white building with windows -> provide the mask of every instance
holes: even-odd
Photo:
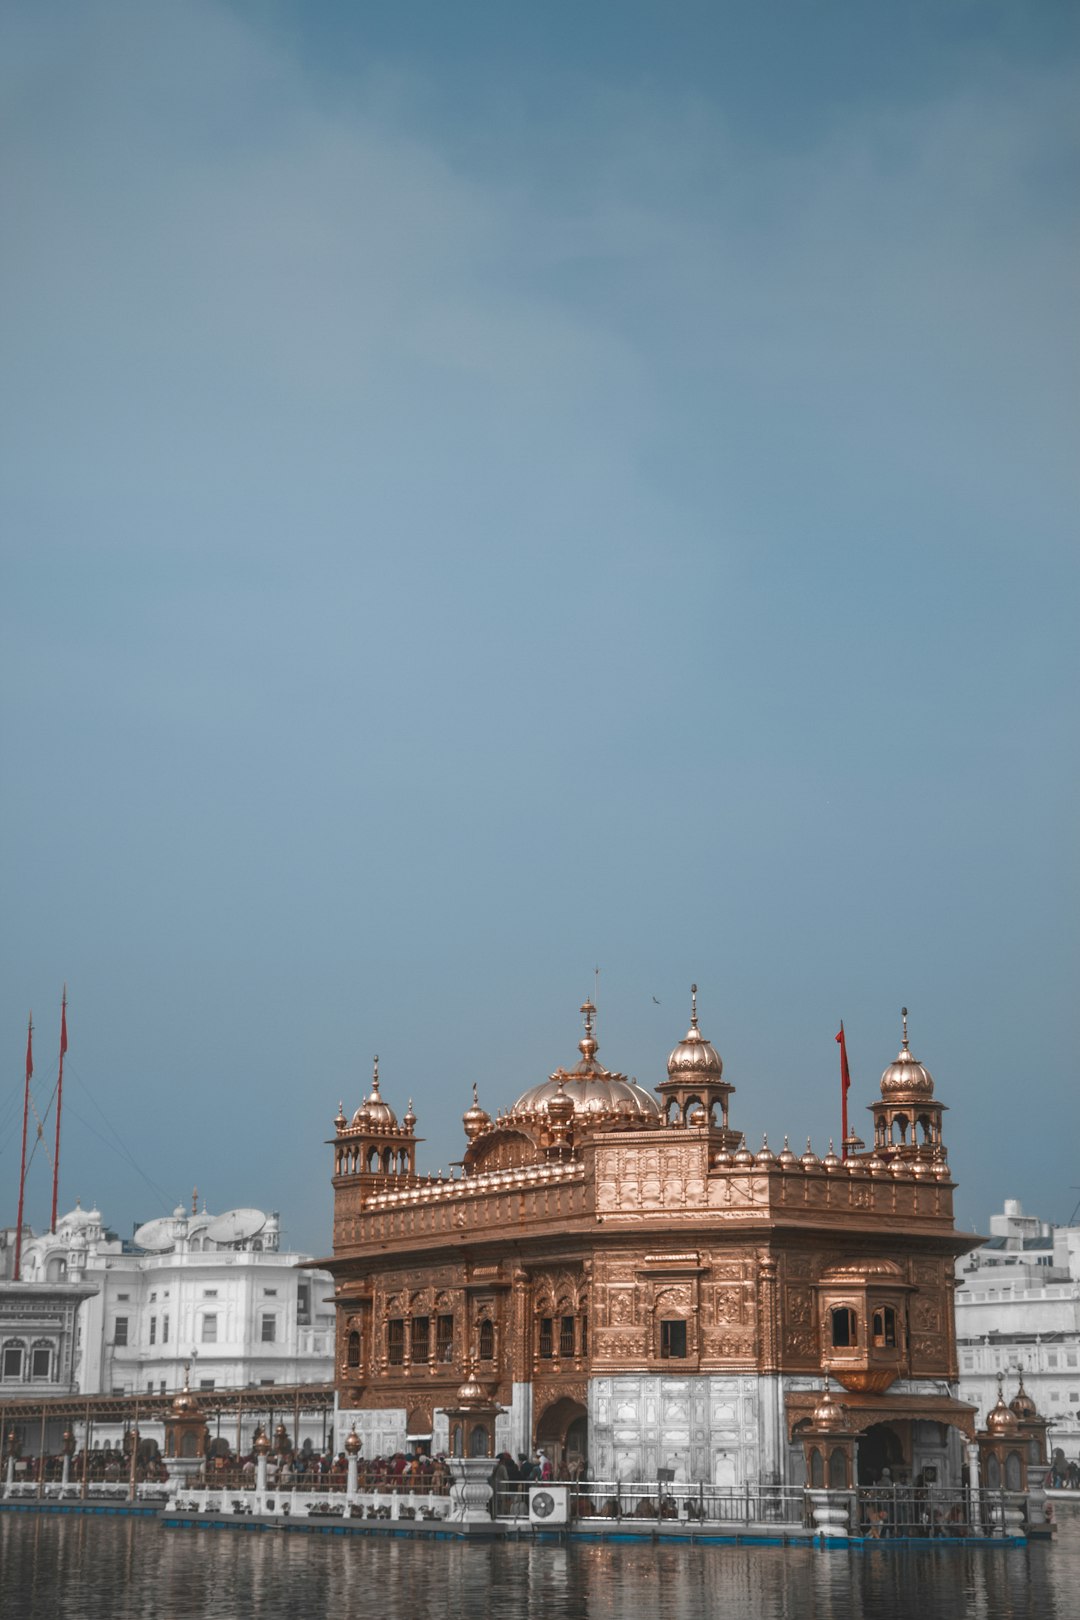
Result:
[[[58,1278],[54,1269],[29,1281],[24,1265],[22,1281],[13,1281],[15,1230],[0,1230],[0,1409],[6,1396],[64,1395],[77,1390],[76,1372],[78,1311],[94,1290],[92,1284],[68,1282],[66,1271]],[[23,1228],[24,1255],[32,1239],[30,1228]]]
[[[1005,1381],[1008,1399],[1019,1373],[1041,1416],[1050,1421],[1049,1448],[1061,1448],[1070,1459],[1077,1455],[1080,1438],[1080,1226],[1054,1227],[1023,1211],[1019,1201],[1007,1200],[1002,1213],[991,1216],[989,1241],[957,1261],[956,1317],[961,1399],[976,1404],[983,1418],[996,1401],[999,1373]]]
[[[78,1311],[71,1354],[72,1387],[84,1393],[157,1394],[181,1387],[188,1362],[192,1388],[207,1389],[327,1382],[333,1378],[333,1285],[329,1275],[306,1263],[307,1256],[281,1251],[278,1215],[248,1210],[218,1216],[181,1209],[139,1228],[135,1241],[122,1241],[104,1227],[100,1211],[77,1208],[58,1221],[57,1230],[24,1242],[22,1272],[25,1289],[48,1289],[73,1300]]]

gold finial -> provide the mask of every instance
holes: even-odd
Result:
[[[191,1212],[193,1217],[197,1215],[198,1191],[197,1186],[194,1186],[192,1194],[192,1208]]]
[[[908,1009],[904,1006],[902,1009],[902,1045],[904,1049],[908,1049],[908,1031],[907,1027]]]
[[[478,1107],[478,1084],[474,1081],[472,1086],[473,1102],[474,1107]]]
[[[580,1009],[585,1018],[585,1025],[586,1035],[591,1037],[593,1033],[593,1024],[596,1011],[596,1006],[591,1000],[587,999],[582,1005]]]
[[[691,985],[692,1006],[691,1025],[695,1030],[698,1028],[697,997],[698,988],[696,983]]]
[[[376,1053],[373,1060],[373,1089],[377,1094],[379,1090],[379,1058]]]

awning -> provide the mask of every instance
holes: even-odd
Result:
[[[845,1411],[851,1429],[859,1434],[875,1424],[906,1420],[938,1422],[958,1428],[970,1441],[975,1438],[978,1413],[977,1407],[947,1395],[925,1394],[849,1392],[841,1389],[834,1391],[834,1400]],[[784,1399],[790,1439],[798,1423],[811,1418],[821,1399],[821,1391],[790,1392]]]

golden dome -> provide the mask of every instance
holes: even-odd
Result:
[[[492,1124],[490,1117],[478,1103],[478,1087],[474,1082],[472,1106],[463,1114],[463,1125],[466,1135],[470,1141]]]
[[[344,1449],[349,1456],[355,1456],[361,1451],[361,1440],[355,1428],[355,1423],[344,1441]]]
[[[827,1387],[812,1414],[811,1427],[818,1431],[837,1431],[845,1429],[845,1411],[834,1401]]]
[[[571,1102],[574,1117],[623,1118],[651,1121],[661,1119],[660,1108],[653,1097],[624,1074],[608,1071],[596,1058],[598,1044],[593,1033],[593,1021],[596,1010],[591,1001],[586,1001],[580,1009],[585,1016],[585,1035],[579,1043],[582,1059],[572,1070],[558,1069],[547,1080],[523,1093],[509,1111],[509,1118],[549,1113],[555,1099],[560,1098],[556,1111],[556,1117],[571,1117],[564,1112],[563,1096]]]
[[[380,1095],[379,1060],[376,1054],[373,1065],[373,1090],[353,1115],[352,1126],[368,1125],[390,1130],[397,1129],[397,1119],[393,1110]]]
[[[1014,1414],[1020,1423],[1038,1419],[1039,1414],[1034,1402],[1025,1389],[1022,1374],[1020,1374],[1017,1394],[1009,1404],[1010,1409]]]
[[[1011,1436],[1017,1434],[1019,1426],[1017,1416],[1004,1402],[1000,1381],[998,1399],[994,1407],[987,1416],[986,1428],[989,1433],[1002,1436]]]
[[[475,1363],[472,1363],[465,1381],[457,1390],[457,1402],[459,1407],[464,1407],[490,1404],[487,1393],[479,1382],[476,1375]]]
[[[723,1069],[722,1060],[712,1045],[700,1034],[697,1015],[697,984],[692,986],[692,1012],[690,1029],[669,1056],[667,1067],[668,1077],[672,1080],[703,1079],[715,1082],[721,1080]]]
[[[265,1456],[270,1452],[271,1442],[261,1424],[253,1437],[252,1448],[253,1452],[260,1456]]]
[[[934,1093],[934,1082],[928,1070],[914,1058],[909,1049],[907,1030],[907,1007],[902,1009],[903,1029],[902,1046],[895,1061],[886,1068],[882,1075],[880,1085],[882,1097],[889,1102],[908,1101],[918,1102],[932,1098]]]
[[[171,1410],[174,1416],[202,1416],[201,1409],[195,1395],[191,1392],[189,1382],[190,1366],[185,1362],[184,1369],[184,1381],[182,1389],[174,1396],[171,1405]]]

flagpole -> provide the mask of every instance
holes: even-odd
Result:
[[[21,1154],[19,1192],[13,1281],[21,1281],[21,1252],[24,1206],[26,1158],[26,1147],[29,1107],[30,1083],[33,1072],[32,1041],[33,1028],[31,1011],[28,1021],[28,1031]]]
[[[67,1048],[66,1009],[66,983],[63,988],[59,1067],[56,1106],[55,1143],[50,1231],[55,1233],[57,1228],[58,1178],[60,1154],[60,1137],[64,1058]]]
[[[841,1158],[846,1161],[848,1154],[848,1119],[847,1094],[850,1087],[850,1076],[843,1021],[841,1019],[840,1032],[835,1036],[840,1048],[842,1111],[842,1135]]]

